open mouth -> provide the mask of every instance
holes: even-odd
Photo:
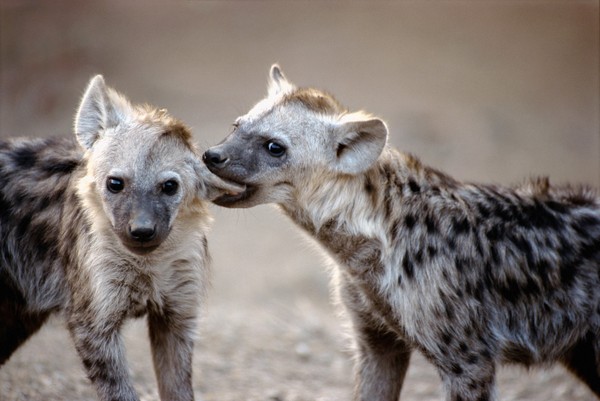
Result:
[[[254,186],[245,185],[245,189],[243,192],[232,194],[224,194],[212,201],[219,206],[228,207],[232,206],[249,198],[256,192],[258,188]]]

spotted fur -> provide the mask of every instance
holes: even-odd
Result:
[[[120,331],[126,319],[147,315],[152,351],[161,400],[192,400],[192,355],[198,306],[207,283],[208,259],[206,233],[210,219],[204,199],[215,196],[223,182],[209,172],[200,161],[187,128],[166,113],[148,106],[135,106],[122,96],[106,86],[100,75],[90,82],[76,118],[76,139],[17,139],[0,141],[0,365],[6,363],[13,352],[41,327],[52,313],[63,312],[82,363],[101,400],[138,400],[126,363]],[[124,187],[118,194],[107,190],[108,177],[123,179]],[[171,185],[167,194],[162,188],[169,179]]]
[[[398,401],[412,350],[418,350],[436,367],[442,379],[447,401],[479,401],[496,399],[495,373],[498,363],[518,363],[527,366],[561,363],[585,383],[596,396],[600,396],[600,196],[594,191],[585,187],[551,186],[546,178],[532,180],[514,188],[464,183],[422,164],[418,159],[386,146],[387,128],[383,121],[363,113],[350,113],[327,93],[314,89],[299,89],[290,84],[277,66],[272,67],[268,96],[236,121],[235,131],[220,144],[208,150],[203,157],[210,169],[221,177],[247,185],[243,195],[219,197],[215,203],[229,207],[245,207],[274,202],[297,224],[318,241],[337,263],[334,287],[351,320],[356,348],[355,401]],[[268,153],[272,142],[285,149],[283,155]]]

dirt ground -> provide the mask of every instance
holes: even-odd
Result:
[[[163,106],[192,127],[200,147],[217,143],[229,130],[230,123],[264,95],[268,67],[278,61],[290,79],[300,85],[313,85],[329,90],[352,109],[363,108],[384,118],[390,124],[392,145],[420,156],[425,162],[465,180],[511,183],[532,175],[549,175],[554,182],[575,181],[600,186],[599,1],[376,1],[372,2],[258,1],[68,1],[0,0],[0,137],[70,135],[74,110],[88,79],[97,72],[135,101]],[[194,381],[197,397],[210,401],[334,401],[351,399],[352,363],[342,321],[329,297],[327,262],[318,249],[273,207],[263,206],[248,210],[226,210],[213,207],[215,220],[209,243],[213,257],[213,282],[199,333],[194,362]],[[95,396],[85,376],[60,317],[56,317],[12,357],[0,372],[0,400],[95,400]],[[502,368],[499,375],[500,400],[593,401],[592,394],[560,367],[528,370],[512,366]],[[125,335],[133,378],[143,400],[158,400],[144,320],[127,325]],[[403,400],[441,400],[440,381],[434,369],[419,355],[414,355],[402,396]]]

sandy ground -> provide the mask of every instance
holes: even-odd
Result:
[[[420,156],[425,162],[465,180],[511,183],[531,175],[549,175],[554,182],[575,181],[600,186],[599,81],[599,1],[430,1],[426,2],[202,1],[34,1],[0,0],[0,137],[70,135],[73,111],[89,77],[102,72],[108,82],[135,100],[159,105],[190,124],[202,148],[218,142],[228,131],[230,123],[264,95],[269,64],[279,61],[292,82],[328,89],[351,108],[363,108],[384,118],[391,128],[391,144]],[[194,363],[194,380],[197,396],[209,401],[327,401],[350,400],[352,385],[352,362],[340,319],[329,297],[327,264],[319,251],[272,207],[263,206],[248,210],[224,210],[214,207],[215,224],[209,240],[213,258],[213,284],[200,328]],[[0,372],[0,400],[95,400],[94,394],[84,375],[62,321],[58,316],[16,353]],[[593,400],[591,393],[560,368],[527,371],[517,367],[504,367],[499,374],[501,400]],[[134,382],[144,400],[158,399],[144,321],[128,324],[125,335]],[[403,391],[404,400],[441,400],[440,383],[435,370],[422,358],[415,354]]]

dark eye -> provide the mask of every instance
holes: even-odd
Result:
[[[265,143],[265,146],[267,150],[270,154],[271,155],[275,157],[280,157],[284,155],[286,150],[283,146],[275,142],[270,142]]]
[[[171,196],[173,195],[177,192],[179,185],[176,181],[172,180],[168,180],[163,183],[161,189],[164,194]]]
[[[123,190],[124,188],[124,183],[123,179],[114,177],[108,177],[107,182],[106,184],[109,191],[113,193],[117,193]]]

